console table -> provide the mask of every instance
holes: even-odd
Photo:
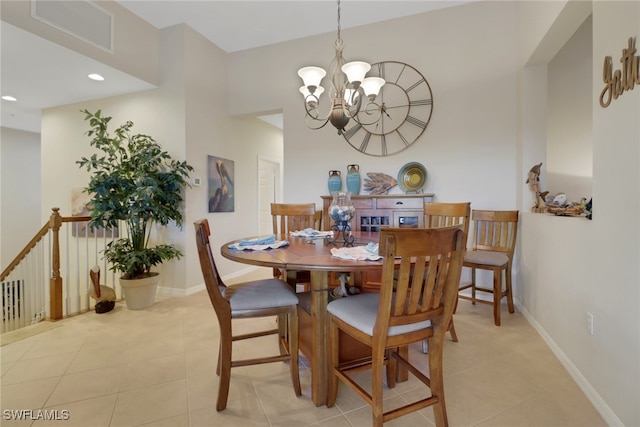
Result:
[[[392,227],[403,227],[424,228],[424,203],[429,203],[433,201],[434,193],[423,193],[421,194],[362,195],[352,195],[351,199],[356,209],[356,217],[351,220],[351,228],[355,231],[362,231],[379,232],[381,228]],[[328,209],[333,199],[331,195],[321,196],[323,203],[323,230],[329,230],[331,226],[331,220],[328,215]]]

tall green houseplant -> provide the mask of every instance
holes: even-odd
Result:
[[[113,131],[112,136],[107,129],[112,117],[102,116],[101,109],[94,113],[82,110],[91,128],[86,134],[92,138],[90,145],[101,152],[76,162],[80,168],[86,168],[92,175],[86,190],[90,196],[90,227],[94,229],[118,227],[120,220],[125,224],[127,236],[109,243],[105,249],[104,254],[112,270],[121,272],[124,279],[135,279],[149,276],[152,267],[168,260],[181,257],[182,253],[173,246],[164,244],[150,247],[150,234],[154,222],[166,227],[171,221],[181,227],[183,223],[182,206],[184,189],[189,185],[189,172],[194,169],[185,161],[174,160],[152,137],[142,134],[132,134],[133,123],[128,121]]]

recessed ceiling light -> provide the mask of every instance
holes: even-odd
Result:
[[[94,73],[88,75],[89,78],[96,81],[103,81],[104,79],[104,77],[98,74]]]
[[[6,95],[1,97],[3,100],[10,101],[17,101],[17,98],[14,97],[9,95]]]

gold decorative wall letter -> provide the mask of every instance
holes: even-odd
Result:
[[[604,60],[603,71],[603,79],[605,86],[600,95],[600,105],[604,108],[608,107],[612,99],[616,99],[626,91],[633,90],[635,84],[640,85],[640,57],[635,56],[634,38],[629,36],[628,43],[628,48],[622,50],[622,55],[620,59],[621,68],[613,72],[612,56],[606,56]]]

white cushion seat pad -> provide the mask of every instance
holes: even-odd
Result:
[[[377,293],[370,293],[346,297],[334,300],[328,304],[327,309],[329,313],[368,335],[373,337],[373,331],[375,324],[377,315],[379,296]],[[388,336],[393,336],[407,333],[431,327],[431,321],[427,320],[407,325],[391,326],[388,331]]]
[[[465,254],[464,259],[465,263],[481,264],[495,266],[501,266],[505,265],[509,262],[509,258],[506,254],[501,252],[480,250],[474,251],[469,251]]]
[[[230,286],[224,289],[223,294],[224,298],[228,300],[230,304],[232,312],[289,306],[298,304],[298,298],[293,290],[289,285],[282,281],[277,279],[263,279]]]

